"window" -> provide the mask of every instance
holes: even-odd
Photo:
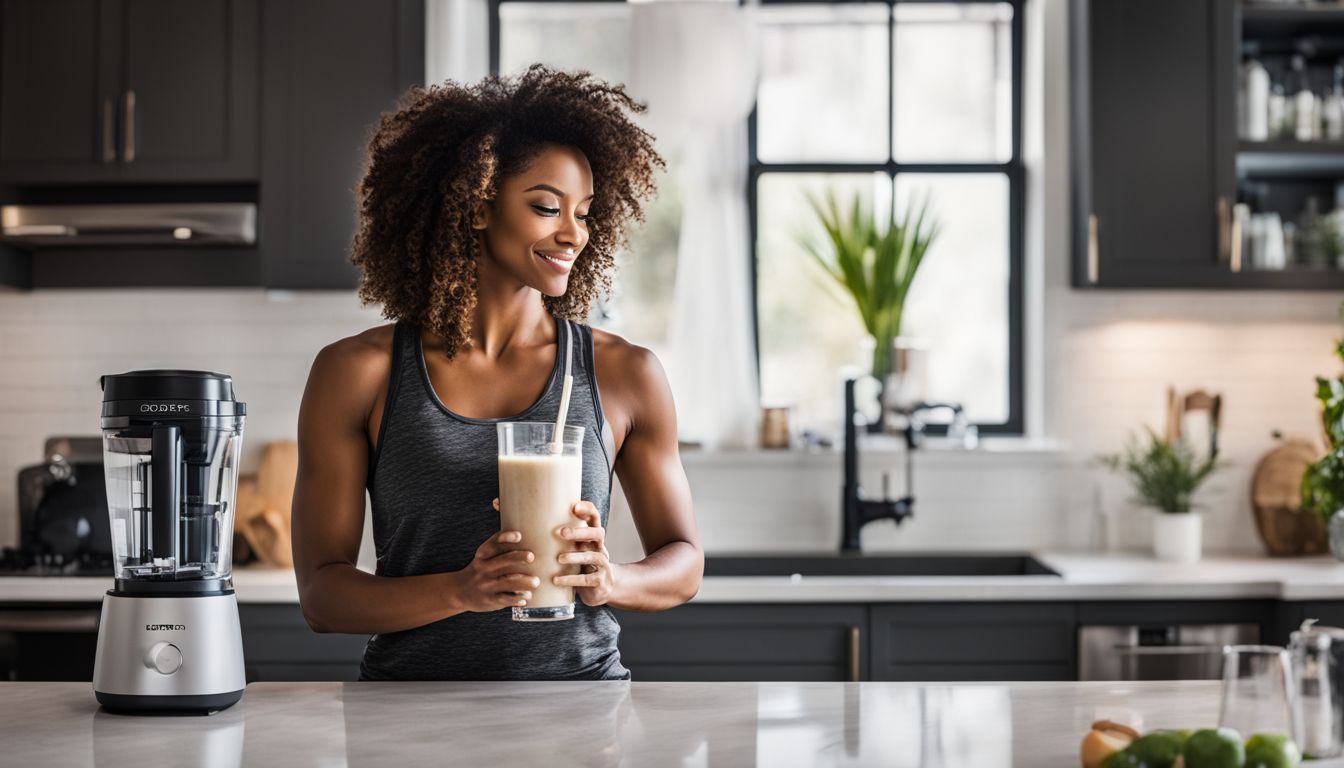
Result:
[[[500,2],[492,39],[492,71],[515,76],[536,62],[567,70],[584,69],[609,82],[624,83],[630,80],[630,55],[628,47],[630,14],[625,2],[591,1],[581,2]],[[681,207],[674,174],[663,170],[657,178],[659,196],[645,207],[645,223],[630,233],[630,253],[618,254],[611,298],[595,308],[592,323],[615,331],[657,352],[664,343],[670,323],[671,294],[668,288],[674,281]],[[669,169],[675,168],[675,158],[665,157]]]
[[[925,341],[930,351],[927,396],[932,400],[960,402],[984,434],[1022,432],[1022,209],[1024,176],[1020,140],[1022,0],[939,2],[879,0],[830,4],[761,0],[761,78],[749,129],[751,162],[747,194],[752,220],[756,333],[763,402],[794,404],[799,424],[833,431],[838,425],[839,368],[847,364],[868,368],[871,350],[850,299],[814,265],[797,238],[819,232],[805,194],[833,189],[843,197],[859,195],[875,210],[884,212],[894,196],[899,212],[910,198],[928,199],[941,231],[915,279],[904,315],[904,334]],[[564,68],[582,68],[615,83],[629,80],[628,5],[608,0],[548,3],[495,0],[491,40],[491,70],[511,75],[538,61]],[[670,175],[660,180],[660,198],[650,206],[647,223],[632,235],[632,254],[618,261],[615,294],[595,320],[657,350],[667,330],[681,206]]]
[[[885,213],[895,195],[898,217],[911,198],[926,199],[941,225],[939,234],[915,278],[904,310],[902,334],[920,339],[929,350],[928,400],[960,402],[983,433],[1022,432],[1021,208],[1023,177],[1020,138],[1020,2],[957,2],[806,4],[765,2],[762,10],[762,74],[751,131],[753,137],[751,179],[757,332],[763,402],[794,404],[800,423],[832,428],[838,424],[839,369],[847,364],[869,369],[872,347],[848,295],[816,266],[799,241],[822,234],[806,198],[831,189],[843,201],[859,195],[870,209]]]

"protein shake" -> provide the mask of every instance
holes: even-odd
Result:
[[[558,531],[562,526],[581,527],[587,524],[570,513],[582,495],[582,427],[565,426],[560,444],[552,441],[555,424],[538,422],[507,422],[498,424],[499,450],[498,460],[501,530],[518,530],[521,534],[520,549],[531,551],[536,558],[524,570],[540,580],[526,606],[512,608],[513,619],[523,621],[569,620],[574,614],[574,588],[553,585],[553,576],[580,573],[580,566],[560,563],[557,557],[563,552],[576,550],[575,543],[559,538]]]

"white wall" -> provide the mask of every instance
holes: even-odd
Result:
[[[899,529],[883,522],[865,531],[865,546],[875,549],[978,549],[1077,546],[1087,543],[1095,505],[1120,514],[1126,543],[1137,546],[1146,538],[1146,522],[1127,511],[1125,485],[1086,466],[1094,452],[1118,448],[1128,429],[1161,422],[1166,385],[1215,389],[1225,394],[1224,447],[1232,466],[1211,482],[1206,543],[1216,549],[1255,549],[1248,496],[1249,475],[1257,457],[1271,446],[1270,430],[1316,435],[1313,376],[1339,371],[1330,350],[1341,331],[1334,317],[1338,293],[1078,292],[1068,287],[1067,79],[1064,0],[1028,2],[1028,142],[1029,422],[1036,438],[1051,437],[1071,446],[1067,452],[1037,449],[959,454],[931,453],[917,457],[916,517]],[[299,402],[312,358],[325,343],[382,322],[375,308],[360,309],[352,292],[301,293],[276,301],[260,290],[90,290],[0,294],[0,482],[0,543],[13,544],[15,533],[13,477],[20,467],[40,460],[43,438],[53,434],[97,434],[100,374],[157,366],[215,369],[233,374],[240,396],[250,404],[243,467],[249,472],[264,441],[293,438]],[[710,550],[831,548],[839,538],[839,464],[837,456],[766,454],[685,457],[704,540]],[[639,553],[628,516],[619,505],[612,526],[612,549],[620,558]],[[898,455],[874,453],[865,462],[865,485],[877,489],[881,471],[899,468]]]

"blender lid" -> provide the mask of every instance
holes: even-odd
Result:
[[[235,400],[232,379],[229,375],[215,372],[186,370],[141,370],[118,374],[100,376],[100,385],[103,391],[104,416],[137,416],[159,418],[206,416],[242,415],[246,413],[246,404]]]

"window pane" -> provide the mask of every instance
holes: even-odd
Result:
[[[974,423],[1002,423],[1008,420],[1009,368],[1009,183],[1004,174],[899,174],[896,181],[898,216],[910,198],[929,198],[929,213],[938,217],[940,229],[912,284],[903,321],[903,333],[927,341],[929,349],[928,396],[930,400],[960,402]]]
[[[896,5],[895,16],[893,122],[893,152],[897,162],[1004,162],[1011,159],[1011,99],[1012,95],[1011,48],[1012,6],[1006,3],[984,4],[918,3]]]
[[[666,343],[670,321],[682,208],[675,174],[661,170],[657,175],[658,193],[656,200],[646,204],[646,221],[630,232],[630,250],[616,256],[617,269],[613,279],[612,296],[593,309],[592,323],[622,335],[642,345],[658,347]]]
[[[509,2],[500,4],[500,72],[507,75],[520,73],[535,61],[569,71],[583,69],[608,82],[628,83],[630,76],[630,9],[625,3],[541,3]],[[681,212],[680,198],[675,187],[675,172],[658,172],[658,197],[646,203],[646,222],[631,231],[629,252],[617,253],[612,295],[599,301],[591,313],[590,322],[624,335],[639,344],[656,347],[665,342],[669,322]],[[676,169],[677,157],[666,156],[669,168]]]
[[[889,77],[888,46],[888,7],[879,3],[832,6],[770,7],[760,8],[762,58],[757,107],[757,157],[764,162],[835,161],[885,161],[888,155],[887,120]]]
[[[566,70],[583,69],[606,81],[624,83],[629,81],[630,69],[629,43],[630,33],[630,11],[624,3],[506,2],[499,5],[500,33],[499,70],[502,75],[518,74],[535,62]]]
[[[833,434],[840,424],[839,371],[844,365],[857,365],[867,371],[871,366],[871,347],[865,346],[867,337],[852,300],[799,243],[798,234],[820,240],[825,235],[807,201],[807,195],[820,195],[832,188],[843,203],[860,194],[870,210],[884,210],[890,205],[891,181],[885,174],[796,174],[770,173],[760,176],[757,187],[757,303],[760,343],[762,400],[767,404],[793,404],[799,424],[805,427],[820,427]]]

